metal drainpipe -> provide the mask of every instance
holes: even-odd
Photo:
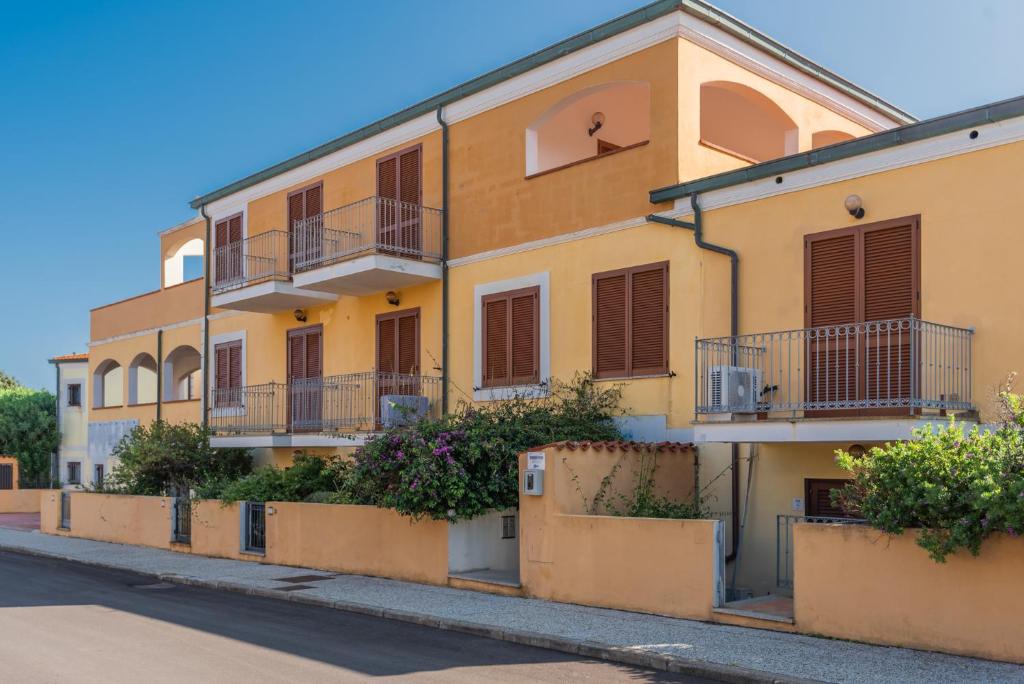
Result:
[[[647,216],[647,221],[694,231],[695,243],[699,248],[728,256],[731,263],[730,323],[730,334],[734,339],[738,333],[738,289],[739,257],[736,251],[722,246],[707,242],[703,239],[703,218],[697,194],[692,194],[690,198],[695,220],[691,223],[653,214]],[[739,507],[740,499],[739,444],[731,443],[731,509],[732,548],[725,560],[729,562],[735,559],[738,551],[740,530]],[[733,363],[735,364],[736,347],[733,348]]]
[[[211,237],[211,218],[206,212],[206,204],[200,206],[200,214],[205,218],[204,271],[204,306],[202,351],[201,366],[202,370],[201,377],[201,402],[202,424],[204,428],[208,426],[208,395],[207,390],[208,386],[209,332],[210,299]]]
[[[163,375],[161,371],[163,360],[162,361],[163,338],[163,329],[157,330],[157,356],[156,361],[157,367],[156,390],[157,395],[156,400],[156,421],[161,420],[162,412],[162,395],[163,389],[162,385]]]
[[[441,246],[442,286],[442,358],[441,362],[442,382],[442,414],[448,414],[449,396],[449,283],[448,250],[449,210],[448,204],[449,186],[449,128],[443,117],[443,105],[439,105],[436,112],[437,120],[442,130],[442,223]]]

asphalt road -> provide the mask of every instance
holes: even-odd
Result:
[[[145,576],[0,551],[0,681],[5,682],[307,682],[418,681],[429,682],[698,682],[702,680],[581,658],[565,654],[330,609],[159,582]]]

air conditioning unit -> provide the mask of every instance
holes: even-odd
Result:
[[[386,428],[399,427],[413,424],[427,415],[429,407],[429,400],[426,396],[412,395],[382,395],[380,401],[381,423]]]
[[[760,369],[723,365],[711,366],[707,377],[706,402],[712,412],[752,413],[756,411],[763,382]]]

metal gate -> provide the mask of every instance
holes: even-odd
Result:
[[[255,553],[265,553],[265,504],[261,502],[245,502],[243,508],[243,547],[244,551]]]
[[[190,497],[176,497],[173,502],[173,528],[172,533],[173,541],[180,544],[190,544],[191,536],[192,505]]]
[[[800,523],[862,525],[867,523],[862,519],[838,517],[791,515],[777,515],[777,587],[784,589],[793,589],[793,524]]]
[[[11,490],[14,488],[13,475],[13,465],[8,463],[9,464],[0,464],[0,490]]]
[[[68,531],[71,527],[71,494],[68,492],[61,492],[61,497],[60,501],[61,505],[61,522],[60,527]]]

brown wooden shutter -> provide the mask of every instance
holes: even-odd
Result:
[[[417,375],[419,371],[418,336],[418,314],[400,316],[397,320],[397,358],[398,362],[397,371],[402,374]]]
[[[416,205],[421,204],[421,148],[417,146],[400,154],[398,158],[399,172],[398,197],[400,201]]]
[[[302,193],[293,193],[288,196],[288,230],[293,230],[295,223],[304,219],[304,199]]]
[[[528,384],[535,384],[540,381],[540,342],[539,287],[530,288],[485,296],[482,301],[483,377],[483,387],[497,387]]]
[[[242,349],[240,341],[229,346],[228,351],[228,386],[233,389],[242,388]]]
[[[539,383],[539,290],[534,288],[521,294],[510,297],[510,347],[511,381],[512,385]]]
[[[831,498],[831,492],[835,489],[840,489],[850,482],[840,479],[805,479],[805,509],[808,516],[838,517],[843,518],[852,517],[847,512],[832,503]]]
[[[594,376],[599,378],[629,377],[668,373],[668,265],[667,262],[595,274],[592,279],[593,299],[592,303],[593,341],[592,351]]]
[[[908,224],[889,228],[868,230],[863,233],[864,293],[863,318],[867,321],[901,318],[912,315],[916,312],[915,245],[913,225]]]
[[[398,200],[398,157],[392,156],[378,160],[377,165],[377,194],[379,197]]]
[[[322,326],[316,325],[288,331],[288,380],[314,379],[322,376]]]
[[[396,373],[397,361],[396,338],[397,320],[394,316],[379,318],[377,322],[377,370],[383,373]]]
[[[667,264],[660,264],[650,268],[633,269],[630,274],[630,363],[629,372],[630,376],[663,374],[668,372],[667,344],[668,324],[668,315]]]
[[[238,406],[241,402],[242,374],[242,344],[239,340],[214,345],[214,378],[215,390],[214,405],[219,407],[228,406]]]
[[[805,246],[805,282],[807,309],[806,318],[808,327],[815,327],[857,322],[859,306],[858,283],[857,235],[852,232],[829,237],[808,236]]]
[[[623,377],[628,374],[627,353],[627,312],[628,270],[623,270],[604,274],[598,274],[593,277],[593,362],[594,376],[598,378]]]
[[[506,386],[510,383],[508,350],[509,340],[508,320],[509,314],[507,296],[497,296],[484,299],[483,304],[483,386],[488,387]]]

